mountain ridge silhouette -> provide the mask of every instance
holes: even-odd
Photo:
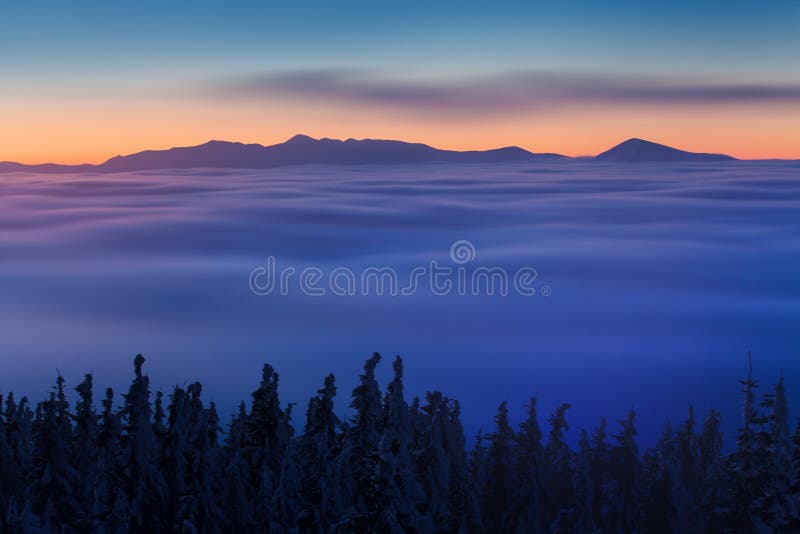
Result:
[[[592,158],[575,158],[553,153],[536,153],[514,146],[483,150],[460,151],[439,149],[426,144],[382,139],[318,139],[302,134],[298,134],[282,143],[270,145],[213,140],[198,145],[157,150],[146,150],[126,155],[115,156],[100,164],[65,165],[50,163],[31,165],[13,162],[0,162],[0,172],[24,172],[55,173],[88,172],[108,173],[171,169],[216,168],[262,169],[293,165],[319,164],[323,165],[406,164],[441,162],[446,163],[488,163],[559,161],[572,159],[612,162],[733,161],[733,157],[722,154],[695,153],[636,138],[631,138]]]

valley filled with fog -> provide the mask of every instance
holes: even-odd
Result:
[[[753,349],[754,371],[765,390],[783,369],[792,406],[799,406],[800,294],[800,162],[730,162],[679,164],[612,164],[571,161],[546,163],[302,166],[260,170],[203,169],[110,174],[0,175],[0,390],[42,398],[60,372],[72,387],[90,370],[98,383],[121,387],[129,381],[133,354],[145,353],[155,389],[201,380],[205,398],[215,400],[225,422],[244,391],[255,389],[262,363],[270,362],[281,375],[281,401],[304,403],[328,372],[335,372],[342,392],[351,390],[364,360],[374,351],[404,357],[409,397],[436,388],[461,401],[466,433],[491,428],[495,406],[507,399],[513,419],[522,419],[527,398],[536,394],[546,415],[560,402],[572,402],[571,428],[593,427],[601,416],[620,417],[633,405],[640,415],[639,429],[646,443],[652,442],[666,419],[680,420],[691,403],[702,415],[711,407],[721,410],[728,443],[738,423],[740,378],[746,374],[746,350]],[[257,295],[250,287],[251,273],[273,257],[278,270],[315,268],[326,274],[336,269],[392,268],[403,282],[418,265],[459,266],[449,254],[452,243],[467,239],[476,253],[464,268],[536,269],[536,295],[438,294],[425,287],[406,295],[363,294],[310,296],[292,286],[286,294]],[[335,404],[339,417],[348,416],[346,394]],[[388,363],[377,370],[383,385],[392,375]]]

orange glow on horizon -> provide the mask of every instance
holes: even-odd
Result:
[[[630,137],[637,137],[691,151],[725,153],[743,159],[781,158],[800,159],[800,109],[797,105],[693,107],[587,106],[547,112],[522,112],[516,115],[474,118],[415,116],[394,111],[354,107],[277,103],[210,105],[189,100],[184,102],[38,102],[27,105],[0,103],[0,113],[4,126],[0,132],[0,161],[15,161],[23,163],[100,163],[113,156],[146,150],[195,145],[213,139],[270,145],[284,141],[298,132],[316,137],[392,139],[425,143],[439,148],[460,150],[485,149],[514,145],[536,152],[555,152],[573,156],[594,155]]]

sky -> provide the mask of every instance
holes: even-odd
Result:
[[[595,154],[629,137],[641,137],[689,150],[728,153],[741,158],[800,158],[800,0],[747,1],[587,2],[582,0],[506,2],[147,2],[0,2],[0,159],[24,162],[99,163],[112,156],[146,149],[194,145],[213,139],[272,144],[301,133],[317,137],[403,139],[451,149],[483,149],[514,144],[533,151],[582,155]]]

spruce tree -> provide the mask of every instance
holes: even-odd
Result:
[[[416,457],[418,476],[426,496],[422,512],[438,527],[449,524],[452,520],[449,509],[450,465],[445,446],[445,428],[448,415],[447,400],[440,391],[434,391],[426,393],[426,404],[422,407],[423,424],[420,442],[418,446]]]
[[[188,428],[190,438],[184,466],[187,485],[186,492],[179,501],[179,519],[181,527],[185,530],[194,530],[210,532],[217,532],[221,530],[224,522],[223,513],[218,500],[219,488],[217,461],[217,442],[218,420],[213,404],[206,410],[200,399],[202,387],[199,382],[189,385],[187,398],[189,423]]]
[[[486,459],[486,477],[484,527],[491,531],[509,531],[514,523],[510,513],[510,505],[515,486],[514,467],[516,463],[515,433],[509,424],[507,404],[504,400],[499,406],[495,417],[496,431],[488,437],[490,443]]]
[[[97,461],[96,482],[92,490],[92,514],[93,532],[124,532],[130,530],[131,520],[130,504],[123,486],[124,478],[124,452],[122,442],[122,428],[120,414],[113,411],[114,395],[112,388],[108,388],[102,401],[102,413],[100,419],[101,424],[96,439]]]
[[[614,437],[616,444],[610,452],[611,465],[610,466],[609,503],[611,510],[612,529],[629,532],[635,529],[639,521],[639,499],[640,465],[636,438],[637,432],[635,426],[635,412],[632,408],[624,419],[619,420],[620,430]]]
[[[251,529],[254,522],[253,512],[250,498],[255,492],[249,470],[250,466],[246,451],[247,443],[246,426],[248,418],[245,403],[241,402],[234,414],[224,441],[223,451],[220,456],[223,485],[221,499],[222,507],[226,512],[225,531],[240,532]],[[282,469],[286,468],[285,464],[292,462],[284,462]]]
[[[378,455],[378,446],[383,430],[383,418],[381,392],[375,376],[375,370],[381,358],[380,354],[374,353],[363,365],[363,372],[359,378],[359,384],[353,389],[349,406],[355,413],[344,433],[344,443],[338,459],[337,471],[341,474],[339,481],[342,499],[346,508],[352,508],[351,514],[369,514],[370,504],[365,500],[371,491],[372,479],[379,460]]]
[[[0,427],[4,434],[5,450],[5,459],[2,465],[2,476],[3,484],[1,492],[5,494],[5,501],[0,503],[3,507],[2,513],[8,511],[7,517],[14,520],[21,519],[22,507],[25,503],[26,485],[28,481],[28,475],[31,471],[33,415],[26,397],[22,397],[19,403],[16,403],[13,393],[9,393],[6,398],[3,416],[4,420],[4,428]]]
[[[157,531],[165,529],[168,497],[168,488],[155,460],[159,444],[153,431],[150,399],[149,378],[141,371],[145,360],[142,355],[137,355],[134,361],[134,379],[124,399],[122,411],[122,441],[124,456],[123,472],[127,494],[127,499],[131,512],[131,522],[132,528],[148,531]]]
[[[77,528],[76,522],[80,512],[80,495],[77,494],[80,483],[79,476],[71,461],[69,444],[72,431],[70,416],[64,390],[64,379],[59,375],[56,382],[55,391],[50,394],[50,398],[37,406],[32,429],[32,437],[33,445],[31,483],[28,488],[27,497],[31,512],[40,518],[42,527],[57,530]]]
[[[252,393],[252,407],[245,424],[245,446],[243,450],[249,478],[246,488],[252,488],[253,493],[248,500],[252,501],[253,522],[254,528],[264,529],[268,528],[275,504],[275,491],[279,483],[285,452],[294,432],[290,424],[290,417],[281,407],[278,394],[279,374],[268,364],[264,364],[262,371],[262,378],[258,389]]]
[[[77,523],[78,528],[90,530],[93,524],[92,511],[93,489],[97,483],[99,466],[97,458],[99,453],[96,447],[96,442],[98,431],[98,421],[93,400],[93,379],[92,374],[86,374],[83,381],[74,389],[80,397],[75,407],[74,424],[74,430],[70,447],[71,453],[71,462],[77,471],[78,483],[77,487],[79,508]]]
[[[473,493],[473,502],[470,512],[470,516],[472,524],[468,532],[481,532],[485,531],[485,510],[484,506],[487,501],[487,483],[486,446],[484,445],[485,437],[480,429],[475,438],[475,442],[468,455],[468,471]]]
[[[545,449],[545,460],[547,465],[546,476],[546,508],[545,521],[551,532],[565,532],[571,530],[573,521],[572,514],[574,507],[574,497],[572,493],[572,473],[573,455],[565,440],[565,434],[569,427],[566,418],[566,411],[572,407],[566,403],[560,405],[548,420],[550,424],[550,430],[548,439]]]
[[[340,422],[334,412],[335,383],[332,374],[309,402],[303,434],[293,437],[290,405],[283,411],[277,396],[278,374],[266,365],[250,411],[241,403],[221,444],[215,404],[203,405],[200,383],[175,388],[165,411],[160,392],[151,407],[148,377],[142,373],[143,357],[134,360],[135,376],[120,410],[115,409],[113,390],[107,389],[100,414],[94,411],[91,374],[75,389],[79,397],[71,414],[63,378],[59,376],[51,394],[32,412],[24,397],[18,404],[10,393],[0,399],[0,532],[267,532],[578,532],[800,532],[800,425],[790,438],[788,404],[783,375],[757,406],[752,371],[742,383],[744,396],[743,418],[734,454],[724,454],[719,412],[712,410],[698,429],[693,410],[674,432],[669,424],[654,447],[639,456],[633,410],[621,422],[613,446],[608,444],[605,419],[591,435],[582,429],[576,453],[567,445],[567,404],[560,405],[549,419],[550,430],[544,445],[533,398],[517,433],[510,427],[506,403],[501,404],[495,417],[496,431],[486,438],[480,432],[468,456],[459,404],[438,391],[426,393],[424,405],[405,402],[402,359],[394,359],[394,376],[382,400],[374,374],[378,359],[376,354],[367,362],[351,403],[357,412],[350,421]]]
[[[764,491],[760,504],[761,509],[759,515],[770,528],[780,532],[787,531],[797,517],[799,503],[791,497],[790,490],[792,485],[791,462],[791,442],[788,407],[782,371],[771,395],[765,396],[764,407],[770,410],[766,418],[767,424],[764,430],[763,446],[769,456]]]
[[[329,532],[339,521],[339,491],[334,464],[334,459],[337,452],[337,435],[338,419],[334,411],[334,398],[337,392],[334,375],[330,374],[326,377],[323,388],[310,400],[306,414],[306,423],[303,434],[298,438],[296,461],[298,481],[295,485],[298,494],[295,499],[299,508],[287,518],[290,522],[288,526],[297,528],[305,532]]]
[[[469,471],[466,447],[466,440],[461,419],[461,408],[458,400],[452,400],[449,404],[448,418],[445,430],[445,448],[450,464],[450,481],[449,504],[451,519],[449,530],[465,532],[474,531],[479,523],[479,514],[474,513],[477,502],[476,492],[469,478]]]
[[[720,429],[721,415],[718,411],[712,409],[704,421],[698,441],[698,475],[701,479],[700,488],[699,512],[701,517],[700,527],[706,529],[713,525],[724,525],[731,514],[732,509],[731,496],[729,490],[732,482],[729,464],[723,452],[723,437]]]
[[[611,463],[610,450],[607,440],[607,418],[601,418],[600,423],[591,435],[590,471],[592,479],[592,508],[593,522],[601,532],[609,529],[613,523],[613,515],[611,495]]]
[[[527,415],[515,437],[517,452],[515,469],[516,477],[514,488],[514,493],[511,506],[514,517],[513,521],[517,530],[528,532],[543,532],[547,530],[547,520],[544,513],[546,465],[544,447],[542,443],[542,432],[538,422],[537,407],[537,399],[532,397],[526,407]]]
[[[703,531],[699,526],[704,518],[699,506],[702,499],[702,493],[699,464],[698,440],[695,429],[696,425],[693,408],[690,405],[686,421],[678,429],[675,436],[675,449],[676,475],[673,487],[673,502],[678,511],[677,513],[679,526],[684,532]]]
[[[743,385],[744,402],[742,414],[742,425],[738,432],[736,453],[733,458],[734,468],[734,486],[731,523],[746,526],[757,531],[768,528],[763,519],[763,500],[768,482],[770,457],[768,452],[770,433],[764,428],[765,418],[758,412],[755,400],[755,391],[759,382],[752,377],[752,356],[748,352],[748,375],[746,379],[738,381]]]
[[[797,421],[794,433],[792,439],[792,456],[790,473],[792,478],[792,483],[788,492],[790,496],[800,509],[800,495],[800,417]],[[798,508],[789,526],[790,530],[800,532],[800,510]]]
[[[398,356],[393,363],[394,377],[388,386],[383,405],[383,432],[378,447],[379,461],[368,500],[370,506],[366,522],[379,532],[423,532],[430,527],[417,509],[424,499],[424,494],[415,477],[410,451],[411,423],[407,405],[404,396],[402,359]]]
[[[575,497],[574,530],[575,534],[591,534],[597,530],[593,517],[593,504],[594,498],[593,494],[594,488],[591,469],[591,445],[589,435],[585,429],[581,429],[574,472],[572,478],[573,490]]]
[[[181,510],[181,500],[187,495],[189,482],[187,478],[189,471],[187,465],[193,438],[189,413],[188,395],[182,387],[176,386],[170,396],[170,402],[168,406],[168,423],[167,430],[164,436],[161,455],[162,460],[161,471],[164,475],[169,491],[170,498],[167,513],[168,522],[172,529],[180,530],[185,514]]]

